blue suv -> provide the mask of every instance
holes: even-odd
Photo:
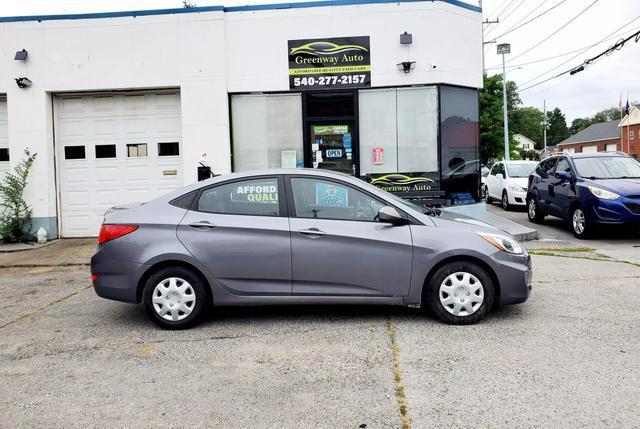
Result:
[[[614,224],[640,227],[640,162],[621,153],[606,152],[599,153],[563,154],[550,157],[540,162],[534,172],[529,176],[527,196],[527,209],[529,220],[536,223],[541,223],[546,215],[555,216],[570,221],[575,237],[585,238],[591,234],[596,224]]]

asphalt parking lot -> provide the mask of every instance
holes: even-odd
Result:
[[[587,252],[535,251],[534,292],[524,305],[499,309],[479,325],[463,327],[446,326],[416,310],[380,307],[332,307],[223,309],[213,313],[203,324],[189,331],[164,332],[148,322],[141,307],[98,299],[90,287],[88,269],[81,260],[76,266],[53,259],[27,267],[5,261],[0,271],[0,291],[5,298],[0,326],[0,427],[254,427],[258,428],[339,427],[416,427],[638,427],[637,406],[640,395],[640,359],[638,303],[640,299],[640,266],[608,259],[595,250]],[[538,248],[555,244],[544,241],[533,244]],[[406,418],[401,415],[400,404],[406,406]]]

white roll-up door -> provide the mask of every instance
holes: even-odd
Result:
[[[102,221],[104,212],[114,205],[148,201],[183,185],[180,98],[179,92],[175,91],[62,95],[55,96],[55,109],[56,123],[55,130],[60,200],[61,236],[66,237],[97,236]]]
[[[591,145],[587,146],[583,146],[582,149],[582,153],[590,153],[597,152],[598,150],[597,145]]]

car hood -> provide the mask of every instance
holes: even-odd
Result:
[[[510,234],[494,226],[475,218],[474,218],[461,214],[444,210],[441,210],[441,215],[431,217],[436,226],[444,228],[465,229],[477,232],[497,233],[511,237]]]
[[[509,178],[509,182],[514,183],[523,188],[527,188],[528,186],[528,178],[526,177],[522,177],[524,178]]]
[[[611,179],[585,180],[585,184],[596,186],[616,193],[624,196],[631,195],[640,195],[640,178],[631,178],[629,179]]]

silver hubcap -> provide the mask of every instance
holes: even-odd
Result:
[[[446,277],[439,288],[439,295],[440,301],[444,308],[451,314],[458,316],[467,316],[473,314],[479,309],[483,302],[484,296],[484,291],[481,282],[472,274],[465,272],[456,272]]]
[[[172,277],[163,280],[156,286],[153,292],[152,301],[154,309],[159,316],[166,320],[173,321],[179,321],[184,319],[190,315],[194,308],[196,298],[194,290],[190,284],[185,280],[180,278]]]
[[[581,209],[576,209],[573,214],[573,219],[572,219],[574,231],[579,234],[583,233],[585,229],[585,216]]]
[[[532,198],[529,202],[528,209],[528,213],[530,218],[533,219],[536,217],[536,209],[537,209],[535,200],[533,199]]]

